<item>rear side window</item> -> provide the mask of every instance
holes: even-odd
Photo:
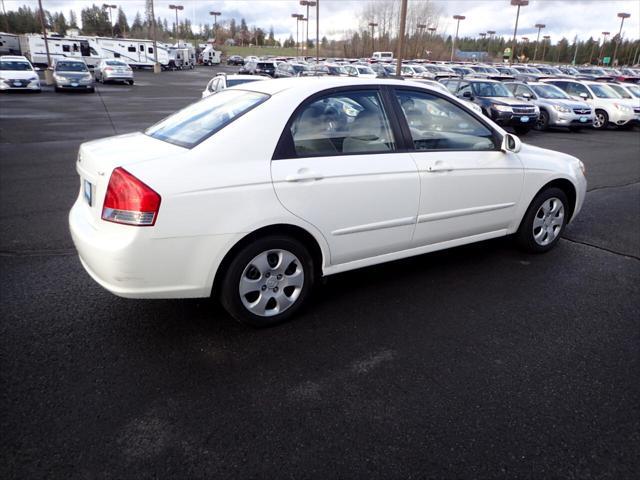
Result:
[[[332,156],[344,154],[369,153],[387,153],[396,150],[395,141],[379,95],[376,91],[353,91],[333,94],[321,97],[304,106],[297,114],[291,125],[291,133],[296,157],[321,156]]]
[[[188,148],[192,148],[224,127],[240,116],[267,100],[269,96],[265,94],[240,90],[224,90],[219,93],[206,98],[179,111],[146,130],[146,134],[154,138]]]

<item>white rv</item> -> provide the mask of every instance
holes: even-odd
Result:
[[[0,55],[21,55],[18,35],[0,32]]]
[[[195,68],[196,58],[194,48],[185,44],[179,47],[171,46],[173,47],[168,47],[169,61],[167,68],[174,70],[192,69]]]
[[[131,66],[138,67],[153,67],[154,63],[154,46],[152,40],[142,39],[118,38],[96,37],[82,37],[88,39],[91,45],[95,47],[101,54],[105,58],[115,58],[125,62]],[[168,66],[170,59],[169,53],[165,47],[158,44],[157,59],[161,66],[165,67]]]
[[[200,55],[200,60],[202,64],[209,65],[217,65],[221,63],[221,52],[214,49],[214,45],[208,44],[205,48]]]
[[[393,52],[373,52],[372,58],[379,61],[393,61]]]
[[[100,60],[100,55],[87,39],[81,38],[77,38],[55,37],[47,37],[47,44],[49,48],[49,53],[52,64],[56,59],[63,58],[70,58],[83,59],[88,66],[95,66]],[[30,60],[33,65],[47,65],[47,55],[44,38],[41,34],[27,34],[19,36],[19,43],[22,54]]]

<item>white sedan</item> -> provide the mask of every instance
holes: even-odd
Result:
[[[373,80],[333,77],[305,77],[254,82],[227,89],[189,106],[144,131],[81,144],[76,166],[80,177],[79,195],[69,215],[71,233],[83,266],[99,284],[119,296],[135,298],[217,297],[234,318],[255,326],[271,325],[294,316],[306,302],[318,277],[510,234],[529,252],[546,252],[556,245],[566,225],[580,210],[587,190],[583,163],[575,157],[525,144],[446,92],[399,80]]]

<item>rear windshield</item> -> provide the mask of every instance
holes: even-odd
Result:
[[[243,114],[270,98],[265,94],[240,90],[225,90],[214,95],[210,96],[175,113],[146,130],[145,133],[151,137],[187,148],[192,148],[224,127]]]
[[[86,64],[82,62],[57,62],[55,68],[56,71],[79,72],[88,71]]]
[[[11,71],[31,71],[32,69],[31,64],[26,62],[22,61],[2,60],[4,61],[0,61],[0,70]]]
[[[110,66],[116,66],[123,67],[128,66],[126,63],[117,61],[106,61],[105,63]]]
[[[266,69],[271,68],[275,68],[275,64],[270,62],[259,62],[257,66],[258,66],[258,68]]]
[[[235,79],[227,79],[227,87],[230,87],[242,84],[259,80],[265,77],[258,77],[254,78],[248,77],[249,78]]]

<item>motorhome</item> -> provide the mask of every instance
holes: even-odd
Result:
[[[0,32],[0,55],[21,55],[21,52],[19,42],[18,35]]]
[[[152,40],[144,39],[116,38],[100,37],[80,37],[86,38],[89,42],[100,54],[104,58],[113,58],[121,60],[133,67],[153,67],[155,61],[154,44]],[[157,61],[162,67],[167,67],[170,59],[168,50],[161,45],[157,45]]]
[[[209,65],[217,65],[221,63],[221,52],[216,50],[212,44],[208,44],[205,48],[200,55],[200,60],[202,64]]]

